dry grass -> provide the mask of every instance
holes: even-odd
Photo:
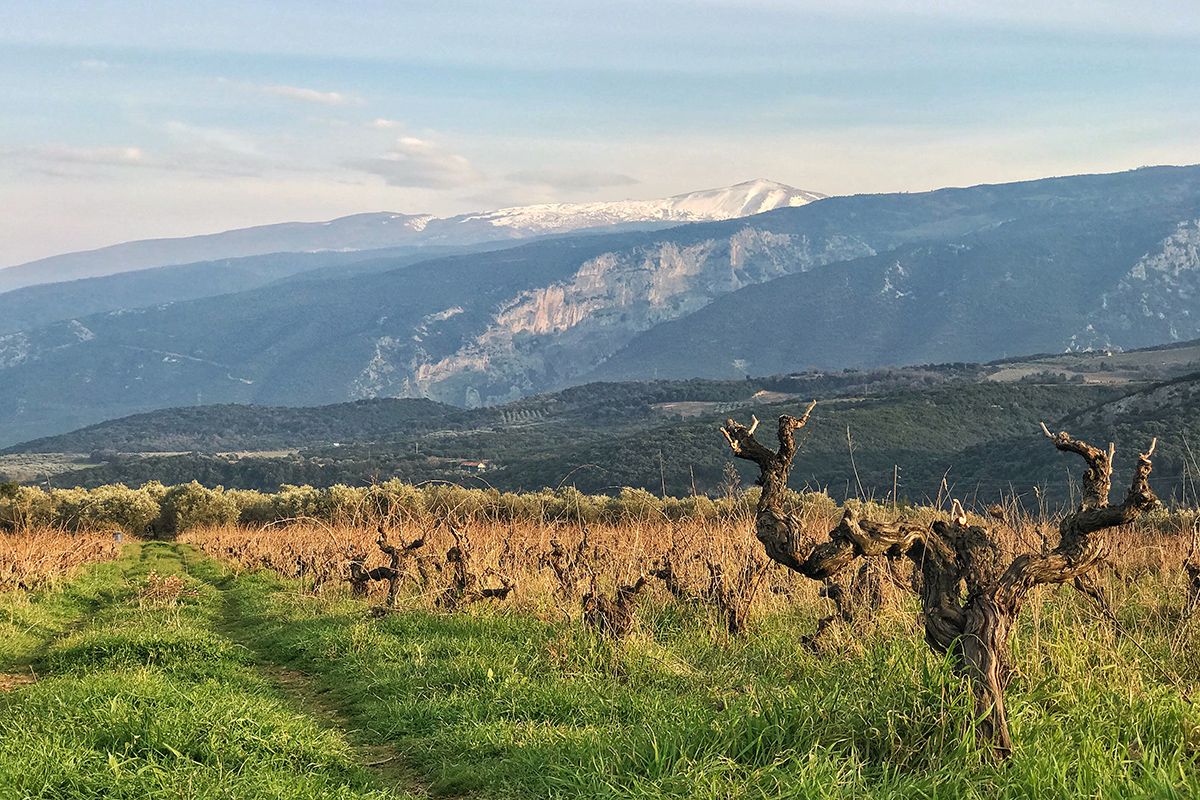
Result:
[[[582,597],[590,591],[611,595],[620,587],[649,575],[651,596],[714,606],[744,590],[750,618],[803,606],[817,616],[837,613],[827,588],[765,561],[749,517],[728,521],[698,520],[613,523],[463,522],[428,515],[394,520],[384,526],[392,543],[402,546],[421,538],[425,543],[406,553],[399,565],[397,608],[434,608],[455,579],[447,554],[456,544],[452,530],[467,533],[470,562],[482,588],[515,584],[505,601],[514,608],[546,619],[579,615]],[[297,522],[262,528],[228,526],[193,530],[181,538],[240,570],[266,569],[288,578],[298,578],[307,592],[336,595],[349,594],[350,564],[355,561],[366,570],[388,566],[392,560],[377,546],[378,530],[363,526]],[[1099,579],[1117,596],[1141,577],[1154,576],[1174,594],[1191,541],[1189,517],[1163,515],[1134,527],[1110,531],[1110,569]],[[904,563],[890,568],[880,564],[860,575],[852,570],[838,582],[849,614],[869,607],[871,618],[887,617],[907,604],[909,569]],[[988,518],[976,517],[974,522],[987,526],[1007,556],[1053,548],[1057,540],[1057,521],[1018,515],[1013,510],[996,508]],[[806,530],[814,541],[825,540],[840,511],[816,506],[803,510]],[[931,508],[897,509],[872,505],[870,515],[926,525],[940,513]],[[370,581],[367,596],[382,605],[389,586],[386,579]],[[761,567],[763,579],[742,589],[734,578]]]
[[[34,591],[68,577],[79,567],[87,563],[113,559],[120,553],[121,545],[108,533],[71,533],[53,529],[35,529],[0,534],[0,592],[14,590]]]

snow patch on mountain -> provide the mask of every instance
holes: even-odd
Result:
[[[657,200],[633,200],[587,203],[552,203],[508,208],[450,218],[447,224],[481,222],[498,227],[518,229],[530,234],[639,222],[688,222],[733,219],[786,207],[801,206],[826,197],[819,193],[799,189],[764,179],[759,179],[721,188],[698,191]]]

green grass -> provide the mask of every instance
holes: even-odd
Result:
[[[1009,705],[1018,750],[1009,765],[996,766],[970,743],[971,703],[945,664],[932,657],[913,626],[876,631],[857,643],[845,635],[838,652],[816,656],[797,646],[798,634],[811,629],[812,620],[789,615],[763,621],[748,638],[730,641],[714,633],[709,619],[671,607],[649,609],[644,633],[618,649],[601,643],[576,627],[494,609],[453,616],[412,612],[369,621],[359,603],[302,598],[278,579],[259,574],[224,579],[213,562],[196,562],[196,574],[224,586],[242,624],[241,635],[270,657],[314,674],[353,720],[381,740],[393,742],[440,793],[475,791],[494,797],[682,798],[831,797],[835,798],[1200,797],[1200,712],[1182,695],[1200,688],[1200,671],[1193,660],[1175,658],[1168,677],[1149,661],[1170,658],[1168,638],[1178,633],[1178,624],[1138,631],[1136,639],[1117,639],[1071,593],[1061,592],[1023,622]]]
[[[407,774],[406,786],[420,794],[502,798],[1055,798],[1200,797],[1200,713],[1187,698],[1200,690],[1200,642],[1157,588],[1135,588],[1122,599],[1122,620],[1130,635],[1117,637],[1072,592],[1059,592],[1024,615],[1017,639],[1017,673],[1009,697],[1016,751],[1011,763],[996,766],[971,743],[971,704],[947,665],[930,655],[910,617],[831,637],[831,650],[817,656],[796,644],[814,622],[808,610],[761,619],[746,638],[721,636],[703,611],[648,603],[639,634],[619,647],[600,642],[573,622],[549,622],[492,605],[453,615],[414,611],[371,620],[361,602],[306,596],[290,582],[263,573],[234,575],[185,546],[134,545],[120,562],[92,567],[65,587],[30,600],[0,598],[5,630],[2,666],[37,670],[41,681],[0,694],[0,797],[396,797],[385,789]],[[149,603],[137,593],[151,571],[185,576],[186,590],[176,602]],[[401,771],[389,777],[364,766],[364,749],[397,754]],[[308,692],[280,685],[288,669],[312,676]]]
[[[148,573],[180,574],[182,565],[170,547],[147,543],[117,563],[92,568],[68,590],[29,604],[28,616],[41,621],[38,630],[46,639],[40,645],[15,647],[16,656],[27,657],[35,651],[39,682],[0,695],[0,797],[77,798],[100,797],[344,798],[391,797],[357,761],[345,737],[293,706],[256,667],[251,654],[214,630],[224,605],[219,591],[191,578],[178,602],[146,604],[136,593]]]
[[[124,587],[133,562],[127,558],[120,561],[92,565],[76,578],[57,590],[42,592],[32,596],[19,591],[0,593],[0,671],[14,671],[28,667],[50,640],[85,619],[99,608],[111,602]],[[126,553],[134,553],[137,547],[131,545]]]

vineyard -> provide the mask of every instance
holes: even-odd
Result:
[[[1200,514],[1159,505],[1151,487],[1154,445],[1138,458],[1127,489],[1111,487],[1115,453],[1050,430],[1030,447],[1053,447],[1082,465],[1077,506],[1056,513],[1018,500],[969,510],[949,498],[937,507],[833,499],[787,489],[788,469],[806,416],[782,418],[768,443],[755,421],[723,428],[733,454],[760,469],[759,487],[730,486],[722,498],[661,499],[637,490],[606,498],[565,490],[524,496],[446,486],[291,487],[273,495],[188,486],[65,490],[10,489],[0,499],[6,532],[0,542],[0,796],[476,797],[1188,797],[1200,793],[1200,589]]]

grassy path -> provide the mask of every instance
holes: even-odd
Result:
[[[383,773],[365,767],[342,731],[282,689],[270,670],[260,669],[253,654],[223,634],[225,605],[221,591],[188,575],[177,547],[160,543],[133,545],[118,562],[93,567],[63,590],[24,603],[18,598],[2,599],[13,637],[0,652],[4,669],[29,668],[39,679],[0,694],[0,798],[178,797],[265,798],[411,798]]]
[[[958,685],[913,632],[902,627],[822,657],[796,645],[796,631],[811,628],[811,620],[785,617],[762,621],[751,634],[731,641],[717,634],[702,612],[668,604],[643,608],[644,633],[615,648],[600,642],[578,626],[483,604],[467,613],[409,612],[372,620],[361,601],[308,596],[291,582],[263,573],[236,574],[183,543],[133,545],[118,563],[93,566],[61,589],[34,600],[0,596],[0,672],[37,674],[39,680],[0,692],[0,798],[411,798],[449,795],[508,799],[543,798],[953,798],[1198,797],[1200,787],[1200,712],[1141,662],[1145,653],[1079,618],[1073,594],[1042,613],[1036,647],[1024,653],[1012,705],[1018,748],[1012,763],[1000,769],[986,762],[961,735],[970,722]],[[1200,687],[1200,661],[1185,658],[1178,666],[1189,687]],[[1157,651],[1170,640],[1147,628],[1143,640]]]
[[[402,755],[393,744],[358,728],[343,706],[327,688],[322,688],[311,674],[276,662],[277,652],[272,652],[257,630],[255,620],[247,616],[244,604],[240,602],[236,593],[237,579],[214,562],[187,547],[175,546],[172,551],[180,558],[181,569],[220,593],[220,616],[215,629],[253,655],[255,667],[295,709],[316,719],[328,729],[337,731],[351,746],[356,762],[373,772],[380,784],[420,795],[428,794],[412,771],[405,768]]]
[[[37,681],[36,665],[44,657],[53,642],[85,624],[101,608],[112,603],[123,588],[137,564],[138,545],[130,545],[120,561],[90,565],[79,577],[57,590],[31,599],[22,594],[0,596],[0,690]]]

